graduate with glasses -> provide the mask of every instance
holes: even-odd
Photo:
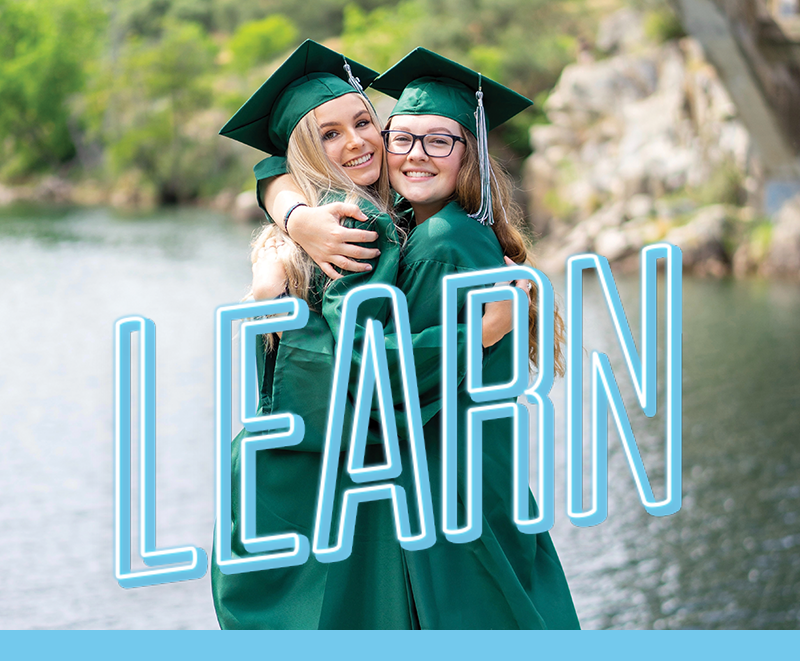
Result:
[[[375,80],[372,87],[398,99],[384,133],[391,185],[399,195],[395,205],[400,216],[406,219],[409,235],[402,252],[397,283],[407,298],[413,332],[441,324],[441,281],[444,276],[529,261],[520,231],[521,213],[512,200],[513,185],[507,174],[488,156],[486,133],[528,107],[531,101],[463,66],[420,47]],[[549,534],[524,535],[513,525],[511,492],[512,460],[511,425],[507,419],[484,424],[483,535],[472,543],[454,544],[441,538],[430,550],[402,552],[410,619],[412,628],[579,628],[578,621],[565,577]],[[441,498],[441,439],[440,398],[424,403],[429,415],[424,431],[438,529]],[[318,207],[293,217],[290,233],[303,246],[303,235],[324,236],[331,217],[343,213],[343,209]],[[505,382],[511,362],[510,339],[498,339],[484,350],[483,371],[486,382]],[[276,215],[296,197],[284,178],[260,187],[267,210]],[[530,358],[536,355],[536,311],[531,305]],[[470,402],[463,381],[458,394],[462,414]],[[466,422],[464,414],[459,421],[459,445],[463,450]],[[377,604],[398,602],[376,588]],[[560,370],[562,328],[557,328],[557,364]]]

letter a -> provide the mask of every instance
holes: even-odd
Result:
[[[426,549],[435,543],[432,505],[407,307],[404,295],[393,286],[373,284],[356,288],[348,292],[344,300],[322,469],[314,536],[313,550],[319,562],[333,562],[345,559],[351,555],[357,508],[360,502],[388,499],[392,502],[398,541],[405,550]],[[366,486],[346,489],[343,496],[337,538],[331,545],[331,534],[336,487],[339,480],[339,461],[341,452],[345,409],[352,362],[358,308],[363,302],[376,298],[391,298],[398,339],[399,359],[409,436],[410,466],[401,466],[401,454],[393,410],[384,337],[381,325],[373,319],[366,324],[365,343],[355,408],[355,418],[348,453],[348,473],[353,481]],[[364,467],[364,457],[371,404],[376,389],[381,414],[386,462],[382,466]],[[405,489],[395,482],[403,470],[412,471],[417,518],[420,523],[420,532],[412,534]]]

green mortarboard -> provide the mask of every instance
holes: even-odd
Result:
[[[398,100],[390,116],[431,114],[444,116],[456,121],[476,136],[478,132],[475,115],[477,106],[476,92],[482,88],[487,131],[492,130],[531,105],[529,99],[498,83],[468,68],[421,47],[414,50],[396,64],[373,81],[371,87]]]
[[[342,55],[311,40],[306,40],[248,100],[220,130],[220,134],[261,150],[269,154],[281,156],[285,154],[289,137],[300,120],[310,111],[326,102],[353,92],[363,93],[362,87],[368,86],[377,75],[375,71],[346,58]]]
[[[529,99],[453,61],[421,47],[414,50],[372,82],[372,88],[398,99],[390,117],[398,115],[438,115],[453,119],[477,137],[478,145],[482,194],[480,209],[472,217],[483,223],[493,223],[493,216],[490,181],[493,176],[488,155],[487,132],[503,123],[533,104]]]

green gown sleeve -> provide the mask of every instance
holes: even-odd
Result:
[[[441,324],[442,291],[441,284],[444,276],[504,266],[503,252],[493,230],[468,217],[454,201],[441,211],[415,228],[408,240],[398,279],[398,286],[405,294],[411,314],[412,333],[419,333]],[[459,383],[463,380],[466,369],[465,351],[466,347],[466,313],[465,306],[468,290],[459,290],[457,303],[458,341],[457,379]],[[428,419],[442,407],[440,397],[423,403],[423,409],[427,408]],[[441,333],[437,332],[430,345],[441,354]],[[484,362],[497,353],[498,345],[484,349]],[[435,377],[440,379],[442,375],[436,370]]]
[[[257,182],[256,187],[256,194],[258,205],[264,212],[268,223],[273,223],[274,221],[268,212],[263,202],[263,193],[269,179],[288,173],[288,165],[285,157],[275,156],[271,156],[261,161],[254,166],[254,174]]]
[[[444,276],[462,272],[468,272],[504,266],[503,254],[493,230],[468,217],[457,204],[452,203],[435,216],[415,228],[404,247],[397,284],[406,297],[411,321],[412,344],[422,418],[424,425],[442,409],[441,368],[442,340],[441,311],[441,284]],[[393,321],[389,320],[385,334],[391,389],[398,431],[404,432],[406,419],[396,334]],[[465,306],[467,291],[459,291],[458,307],[456,379],[461,384],[466,373],[466,337]],[[363,315],[359,315],[356,331],[352,373],[357,374],[361,361],[360,351],[364,329]],[[380,420],[380,413],[376,406],[371,409],[371,420],[377,424]],[[351,378],[350,385],[351,400],[355,400],[357,381]],[[484,358],[488,359],[496,354],[496,346],[484,350]],[[338,319],[338,315],[333,315],[327,321]]]
[[[376,319],[384,326],[391,391],[398,431],[403,435],[406,427],[406,414],[397,336],[389,299],[379,299],[362,304],[356,321],[350,380],[348,384],[350,406],[354,408],[358,387],[363,343],[367,319]],[[407,300],[411,321],[411,341],[423,424],[427,423],[441,408],[441,380],[442,328],[437,309],[436,321],[424,328],[416,323],[418,300]],[[379,262],[374,273],[347,273],[340,279],[330,283],[324,296],[322,314],[328,323],[334,338],[338,338],[344,295],[354,287],[369,283],[383,283],[397,285],[401,277],[393,256],[392,263]],[[400,244],[393,221],[387,216],[381,215],[375,219],[377,231],[386,239],[378,243],[382,261],[387,250],[397,257]],[[457,328],[458,382],[462,381],[466,371],[466,324],[459,323]],[[441,279],[427,278],[418,288],[434,298],[441,291]],[[377,406],[372,406],[370,417],[375,424],[381,423],[381,415]],[[374,434],[368,442],[380,442],[380,434]],[[400,257],[400,268],[404,263]]]
[[[335,357],[335,342],[338,337],[344,296],[354,287],[371,283],[399,284],[407,297],[411,320],[412,344],[423,425],[441,410],[441,281],[443,276],[455,272],[489,267],[482,264],[475,265],[453,253],[453,249],[441,244],[429,245],[420,256],[413,234],[406,247],[413,260],[404,265],[404,273],[398,273],[400,245],[391,217],[369,210],[367,228],[379,231],[378,243],[364,245],[381,249],[380,259],[370,261],[373,271],[360,273],[344,272],[343,277],[335,281],[328,281],[318,272],[317,296],[321,302],[319,315],[312,311],[306,328],[284,333],[277,356],[273,357],[272,384],[265,385],[265,392],[272,391],[271,411],[292,411],[302,416],[306,426],[306,438],[296,449],[320,451],[324,445]],[[406,417],[399,366],[399,355],[389,299],[377,299],[362,304],[357,321],[344,428],[349,428],[357,390],[366,320],[371,317],[384,325],[392,395],[398,432],[404,433]],[[460,384],[465,374],[466,324],[459,323],[457,329],[458,342],[457,379]],[[370,413],[374,424],[380,423],[380,412],[375,406]],[[371,433],[368,443],[381,443],[381,434]],[[423,225],[415,231],[419,241],[427,241],[426,232],[419,232]],[[344,225],[365,227],[353,219],[345,219]],[[427,258],[430,251],[437,256],[457,263]],[[499,245],[495,245],[496,260],[503,261]]]
[[[441,364],[441,324],[412,334],[412,343],[423,422],[427,422],[440,408],[441,390],[439,372]],[[350,288],[369,282],[397,283],[384,268],[384,272],[366,277],[341,271],[344,280],[332,288],[327,297],[328,305],[324,314],[329,323],[334,340],[338,337],[338,327],[343,297]],[[402,386],[400,376],[397,340],[390,322],[386,332],[386,344],[394,405],[399,408],[397,416],[399,422],[404,422]],[[274,222],[263,204],[263,192],[270,178],[288,173],[288,165],[285,157],[272,156],[261,161],[253,168],[257,181],[257,199],[269,222]],[[393,223],[387,216],[377,213],[373,207],[367,207],[374,217],[369,229],[378,228],[387,239],[388,246],[379,246],[383,252],[387,247],[391,253],[397,253],[400,241]],[[304,352],[292,340],[291,349],[294,358],[307,365],[310,358],[310,352]],[[331,360],[335,354],[333,347],[326,343],[315,342],[319,347],[322,361]],[[459,357],[464,353],[466,337],[466,325],[459,324],[457,331]],[[360,364],[360,341],[356,341],[354,348],[355,374]],[[411,218],[410,206],[402,205],[402,198],[397,197],[400,213]],[[465,360],[458,360],[458,382],[463,378],[465,371]],[[366,227],[352,219],[344,219],[342,224],[348,227]],[[385,323],[389,309],[384,305],[372,311],[382,315]],[[363,340],[363,314],[357,329],[357,340]],[[351,401],[355,398],[356,383],[351,382]],[[379,413],[376,408],[371,415],[374,420],[379,420]],[[314,405],[316,416],[320,413]],[[370,248],[375,245],[362,244]]]
[[[317,268],[312,289],[309,319],[306,328],[285,332],[272,359],[274,366],[273,371],[265,370],[265,377],[272,376],[272,382],[264,384],[265,391],[272,393],[270,399],[264,398],[265,408],[273,412],[294,412],[303,418],[306,430],[304,440],[294,450],[319,452],[324,448],[335,358],[335,338],[338,333],[343,298],[351,288],[370,283],[396,284],[400,245],[391,218],[368,207],[364,209],[369,219],[365,224],[346,218],[342,225],[360,227],[377,231],[380,237],[376,242],[361,245],[380,248],[380,257],[369,261],[373,270],[361,273],[344,273],[342,278],[331,282]],[[386,298],[363,305],[363,313],[384,323],[391,308]],[[353,409],[352,400],[348,399],[345,415],[345,429],[349,429]],[[381,442],[378,434],[373,441]]]

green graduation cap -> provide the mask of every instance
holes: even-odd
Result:
[[[372,82],[371,87],[398,100],[390,116],[431,114],[444,116],[456,121],[477,136],[475,112],[477,107],[476,93],[482,89],[487,130],[491,130],[532,105],[532,101],[508,88],[466,67],[424,48],[418,47]]]
[[[303,116],[323,103],[353,92],[363,93],[363,89],[373,81],[378,73],[312,40],[306,40],[290,56],[230,119],[221,130],[220,134],[276,156],[285,155],[289,137]]]
[[[482,193],[481,206],[478,212],[470,215],[483,223],[493,223],[490,182],[492,177],[486,133],[532,105],[532,101],[508,88],[468,68],[424,48],[418,47],[372,82],[372,88],[398,99],[390,117],[398,115],[440,115],[456,121],[478,138]]]

